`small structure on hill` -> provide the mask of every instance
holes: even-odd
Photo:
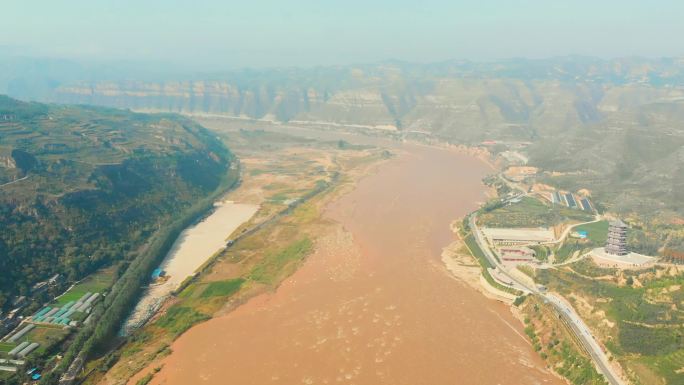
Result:
[[[623,256],[628,254],[627,247],[627,231],[628,227],[625,223],[618,219],[614,221],[610,222],[608,230],[607,241],[605,248],[605,252],[609,254]]]

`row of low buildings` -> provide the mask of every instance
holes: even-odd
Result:
[[[19,368],[25,364],[25,358],[41,346],[36,342],[32,342],[28,340],[28,334],[35,328],[34,324],[24,322],[4,338],[4,344],[14,344],[14,346],[11,350],[7,352],[5,356],[0,356],[0,371],[11,372],[17,372]]]
[[[482,232],[490,244],[496,248],[502,262],[521,263],[530,263],[537,262],[535,250],[527,246],[552,242],[556,239],[553,230],[545,228],[482,228]]]
[[[15,372],[24,364],[25,358],[36,351],[41,345],[35,339],[37,335],[34,331],[41,327],[48,327],[54,329],[55,325],[66,328],[78,326],[78,320],[83,319],[96,303],[102,298],[100,294],[88,292],[75,301],[71,301],[61,306],[46,306],[31,316],[26,318],[20,315],[23,306],[16,308],[10,313],[14,322],[8,323],[2,339],[3,343],[12,347],[7,353],[0,353],[0,371]],[[58,277],[54,277],[49,280],[34,285],[34,290],[43,290],[57,282]],[[31,378],[40,378],[40,374],[33,373]],[[24,298],[24,306],[28,301]]]
[[[26,296],[17,296],[12,300],[11,308],[8,312],[4,313],[0,310],[0,339],[14,329],[22,321],[22,312],[30,302]],[[38,282],[33,285],[31,289],[31,294],[36,295],[45,291],[49,288],[61,283],[63,277],[59,274],[55,274],[47,280]]]
[[[78,313],[89,313],[92,307],[100,298],[100,293],[94,293],[88,292],[76,301],[71,301],[60,307],[55,306],[55,307],[46,306],[31,317],[32,321],[38,323],[47,323],[61,325],[78,326],[77,322],[72,320],[73,316]]]
[[[29,303],[27,296],[18,296],[13,299],[11,306],[11,310],[5,313],[0,310],[0,340],[7,344],[15,346],[4,355],[0,355],[0,371],[16,373],[20,367],[25,364],[24,358],[33,352],[40,346],[38,343],[26,341],[27,336],[36,326],[24,321],[22,313]],[[47,280],[39,282],[33,285],[31,291],[32,294],[38,294],[58,282],[59,275],[56,275]]]

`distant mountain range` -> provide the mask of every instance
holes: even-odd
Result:
[[[294,69],[248,70],[207,74],[173,74],[161,68],[158,73],[130,71],[103,66],[77,66],[62,62],[36,61],[31,63],[6,60],[0,73],[0,89],[20,98],[52,102],[101,105],[147,111],[168,111],[195,114],[211,114],[286,122],[354,125],[428,136],[444,141],[472,144],[488,141],[532,143],[527,149],[532,163],[548,170],[574,173],[579,178],[563,177],[549,181],[571,187],[578,184],[596,191],[609,208],[619,211],[665,209],[682,215],[684,210],[678,202],[684,201],[684,72],[684,59],[660,59],[626,58],[609,60],[571,56],[539,60],[514,59],[483,63],[454,61],[431,64],[415,64],[393,61],[367,65]]]
[[[181,74],[140,72],[104,67],[76,65],[61,61],[7,60],[0,79],[0,91],[21,99],[52,102],[102,105],[123,108],[203,114],[215,114],[281,121],[307,121],[426,131],[444,138],[470,142],[495,138],[529,139],[596,122],[613,114],[656,103],[684,103],[684,59],[668,59],[650,60],[637,58],[608,60],[580,57],[564,57],[544,60],[517,59],[490,63],[450,62],[422,65],[398,62],[388,62],[371,65],[301,69],[248,70],[213,74]]]

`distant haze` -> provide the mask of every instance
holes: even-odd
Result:
[[[246,67],[304,66],[343,64],[394,59],[418,62],[431,62],[450,59],[487,60],[508,57],[544,57],[573,54],[607,57],[630,56],[684,56],[684,45],[676,43],[684,33],[684,2],[677,0],[646,1],[624,0],[589,1],[521,0],[444,1],[364,0],[329,1],[311,0],[278,1],[164,0],[135,1],[129,0],[74,0],[52,1],[23,0],[3,3],[0,27],[0,46],[15,53],[70,58],[165,63],[170,66],[207,71]]]

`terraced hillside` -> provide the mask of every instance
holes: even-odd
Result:
[[[27,295],[37,305],[44,297],[55,294],[33,286],[56,274],[61,274],[61,282],[73,282],[98,269],[119,262],[122,269],[142,252],[141,247],[152,233],[182,215],[195,201],[207,197],[229,179],[233,157],[229,150],[206,129],[184,118],[171,115],[146,115],[104,108],[49,105],[22,102],[0,95],[0,239],[0,308],[10,306],[8,299],[17,294]]]

